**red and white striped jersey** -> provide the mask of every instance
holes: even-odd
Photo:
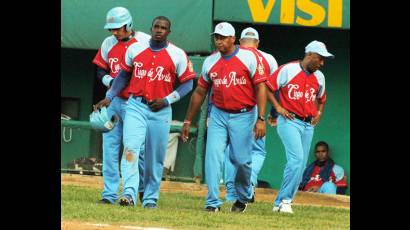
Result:
[[[120,70],[120,62],[124,59],[125,53],[128,47],[135,43],[148,43],[151,37],[151,36],[143,32],[135,31],[134,37],[129,40],[124,42],[117,40],[115,36],[110,36],[105,39],[93,60],[93,63],[102,68],[108,71],[110,76],[114,78],[119,74]],[[125,89],[120,92],[118,96],[124,98],[128,98],[128,91],[129,85]]]
[[[281,66],[270,76],[266,82],[266,85],[273,91],[279,90],[280,102],[281,106],[287,110],[292,112],[302,117],[313,116],[317,116],[317,109],[315,105],[315,99],[319,103],[325,104],[326,99],[325,78],[322,72],[318,70],[310,74],[306,74],[301,67],[300,61],[294,61]]]
[[[256,104],[256,97],[254,87],[257,84],[266,81],[267,75],[262,64],[257,58],[253,52],[247,49],[242,48],[238,48],[237,53],[228,59],[223,57],[220,52],[216,52],[207,57],[204,61],[198,85],[207,89],[210,85],[212,88],[212,95],[211,100],[214,105],[219,108],[229,110],[240,110],[246,107],[253,106]]]
[[[184,51],[171,43],[168,43],[167,47],[162,49],[159,51],[153,51],[148,43],[142,45],[134,44],[129,47],[125,55],[125,58],[120,65],[123,70],[129,72],[133,71],[130,82],[129,93],[130,93],[136,96],[142,96],[149,100],[166,97],[168,95],[173,91],[176,79],[181,83],[185,82],[196,77],[196,75],[193,69],[193,65]]]

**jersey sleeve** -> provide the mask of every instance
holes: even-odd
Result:
[[[99,67],[104,68],[102,69],[107,70],[109,69],[108,66],[108,61],[104,60],[103,56],[102,58],[102,53],[101,48],[100,48],[97,53],[92,62],[94,64],[98,66]]]
[[[133,68],[133,58],[132,46],[130,46],[127,50],[124,57],[125,58],[121,61],[120,65],[121,69],[127,72],[131,72]]]
[[[323,104],[326,102],[326,95],[325,80],[324,75],[320,72],[314,74],[317,75],[319,86],[318,92],[317,93],[316,98],[318,102],[318,103]]]
[[[211,80],[209,78],[207,69],[208,63],[208,59],[205,59],[205,60],[202,67],[201,74],[198,81],[198,85],[202,87],[203,88],[208,89],[208,88],[211,84]]]
[[[179,81],[182,83],[187,81],[196,77],[196,73],[194,71],[192,62],[191,62],[186,54],[181,49],[182,56],[181,54],[178,62],[176,65],[176,70],[178,77]]]
[[[252,54],[249,55],[254,57],[252,58],[250,58],[250,64],[249,68],[251,73],[251,78],[254,85],[258,84],[262,82],[266,81],[267,77],[267,73],[261,59],[259,59],[257,53],[256,55],[256,51],[251,51]]]
[[[269,76],[266,82],[266,84],[271,90],[273,92],[280,89],[282,86],[286,85],[287,81],[287,68],[282,68],[285,66],[282,66],[273,73],[273,74]]]
[[[270,69],[269,68],[270,72],[269,70],[269,75],[274,74],[272,73],[278,69],[278,65],[276,60],[272,55],[268,55],[267,61],[268,61]]]

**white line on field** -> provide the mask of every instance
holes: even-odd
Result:
[[[162,228],[154,228],[150,227],[144,228],[146,227],[130,226],[125,226],[121,225],[118,227],[127,229],[144,230],[170,230],[172,229]],[[86,223],[89,225],[100,227],[108,227],[112,225],[106,224],[102,224],[98,223],[94,224]]]

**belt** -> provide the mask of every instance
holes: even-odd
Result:
[[[138,96],[132,95],[133,98],[137,98],[140,97],[141,99],[141,101],[140,102],[144,104],[147,104],[148,106],[149,103],[147,99],[141,96]]]
[[[244,108],[239,110],[233,110],[223,109],[218,107],[218,109],[220,109],[226,112],[235,114],[240,113],[248,112],[252,110],[254,106],[248,106]]]
[[[304,117],[299,116],[296,114],[292,112],[290,112],[294,117],[300,120],[305,122],[310,123],[313,117],[312,116]]]

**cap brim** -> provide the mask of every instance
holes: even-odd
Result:
[[[233,35],[226,35],[218,32],[214,32],[209,35],[211,35],[218,34],[222,36],[228,37],[229,36],[235,36]]]
[[[323,52],[321,53],[317,53],[320,55],[326,58],[334,58],[334,55],[328,52]]]
[[[122,27],[123,25],[124,24],[116,23],[109,23],[105,25],[104,28],[105,29],[117,29]]]
[[[249,37],[245,36],[240,38],[241,39],[253,39],[260,40],[256,37]]]

